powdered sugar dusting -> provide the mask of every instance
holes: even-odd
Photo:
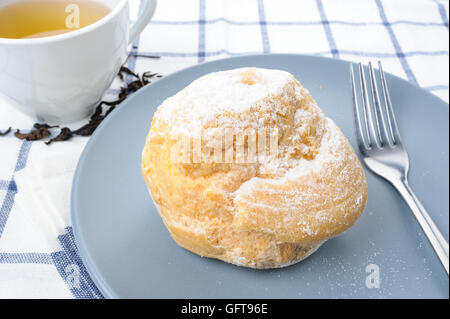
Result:
[[[218,116],[224,116],[231,113],[236,114],[248,111],[258,102],[269,96],[280,94],[287,82],[296,80],[290,73],[279,70],[253,68],[243,68],[233,70],[210,73],[194,81],[184,89],[163,102],[154,117],[167,123],[171,123],[171,128],[176,132],[191,136],[199,133],[199,128],[205,127],[208,122],[217,120]]]
[[[324,228],[317,226],[322,224],[347,225],[347,218],[353,218],[353,212],[360,211],[365,204],[364,191],[364,175],[357,176],[354,171],[358,168],[359,162],[353,152],[345,151],[346,141],[341,131],[331,119],[325,118],[325,131],[322,137],[316,156],[312,159],[299,158],[291,159],[291,165],[285,168],[284,173],[281,177],[269,178],[254,177],[243,183],[239,189],[234,192],[235,203],[240,203],[247,207],[245,212],[237,211],[241,218],[246,214],[245,223],[250,225],[255,223],[255,227],[268,226],[262,230],[273,234],[282,231],[288,225],[296,226],[306,237],[313,237],[324,232]],[[251,206],[250,211],[255,210],[269,214],[264,219],[260,217],[258,223],[254,222],[255,215],[246,213]],[[281,167],[285,162],[283,158],[276,158],[277,166]],[[330,208],[339,210],[338,217],[328,212]],[[316,211],[311,215],[307,211]],[[271,220],[265,224],[264,220]],[[332,233],[331,229],[326,231]]]

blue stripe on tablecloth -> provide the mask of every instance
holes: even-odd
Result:
[[[371,57],[395,58],[398,57],[398,54],[388,53],[366,52],[347,50],[340,50],[341,53],[346,54],[364,56]],[[404,52],[401,54],[405,57],[416,56],[436,56],[449,55],[449,51],[412,51],[408,52]]]
[[[0,208],[0,238],[2,234],[8,218],[10,212],[13,206],[14,202],[14,198],[17,191],[9,190],[8,190],[5,196],[1,207]]]
[[[75,244],[72,227],[65,227],[65,234],[58,236],[58,240],[64,250],[52,253],[51,254],[52,260],[58,272],[64,281],[65,281],[74,297],[78,299],[100,299],[104,298],[91,279],[81,259],[78,254],[78,250]]]
[[[265,53],[270,53],[270,45],[267,28],[267,24],[265,14],[264,4],[264,0],[257,0],[258,9],[259,21],[261,32],[263,51]]]
[[[198,50],[197,57],[198,55],[198,63],[204,62],[206,54],[205,55],[206,49],[206,25],[205,27],[206,21],[206,0],[199,0],[199,22],[198,20],[199,28]]]
[[[374,0],[378,8],[379,14],[387,30],[400,61],[408,80],[414,84],[418,85],[418,83],[404,54],[401,49],[399,42],[388,20],[381,0]]]
[[[15,185],[14,179],[10,182],[14,183],[14,187],[8,187],[5,197],[2,204],[0,208],[0,237],[1,237],[9,215],[14,203],[14,199],[17,192],[17,188]],[[28,156],[32,143],[33,142],[25,141],[21,144],[14,172],[16,172],[22,169],[26,166]]]
[[[28,156],[32,143],[33,142],[28,141],[24,141],[21,146],[19,152],[18,158],[16,163],[15,172],[19,171],[25,167],[27,162]]]
[[[330,47],[331,53],[334,58],[339,58],[339,53],[331,30],[330,25],[327,19],[323,5],[322,0],[316,0],[316,2],[319,13],[322,20],[322,24]]]
[[[436,0],[434,0],[438,7],[439,12],[444,25],[445,26],[449,29],[449,22],[446,11],[445,6],[443,4]]]
[[[151,56],[153,55],[169,57],[182,58],[197,57],[199,53],[195,52],[169,52],[165,51],[145,52],[140,51],[138,55],[144,55]],[[391,58],[399,58],[397,53],[368,52],[348,50],[339,50],[339,53],[343,54],[361,56],[368,57]],[[412,51],[403,53],[404,57],[415,56],[442,56],[449,55],[449,51]],[[205,52],[205,56],[208,57],[217,56],[222,54],[226,54],[232,56],[240,56],[242,55],[257,54],[261,52],[234,52],[227,50],[223,49],[218,51]],[[319,52],[313,52],[307,54],[311,55],[330,55],[332,51],[323,51]]]
[[[449,85],[435,85],[431,86],[424,86],[423,88],[430,91],[439,90],[447,90],[449,89]]]
[[[53,264],[53,262],[50,254],[44,253],[4,253],[0,252],[0,263],[7,264]]]
[[[0,190],[6,190],[13,191],[17,191],[17,186],[15,182],[16,181],[0,180]]]
[[[281,26],[307,26],[322,25],[324,21],[269,21],[265,20],[266,25]],[[209,20],[202,20],[204,24],[213,24],[222,22],[227,24],[239,26],[248,26],[259,25],[260,21],[235,21],[222,17]],[[447,26],[448,23],[432,22],[411,21],[403,20],[390,21],[390,25],[401,25],[399,24],[408,25],[430,27],[438,27]],[[368,26],[384,26],[384,23],[380,22],[355,22],[335,20],[327,20],[328,24],[332,25],[333,24],[361,27]],[[200,24],[199,20],[175,21],[152,20],[149,24],[162,25],[191,25]],[[445,12],[444,8],[444,17],[446,17]]]
[[[0,190],[7,190],[9,187],[10,181],[6,180],[0,180]]]

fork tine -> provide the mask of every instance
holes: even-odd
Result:
[[[375,120],[374,129],[376,124],[376,128],[374,133],[380,142],[380,144],[383,144],[383,140],[382,140],[380,132],[381,132],[380,128],[379,117],[378,119],[377,100],[378,97],[375,91],[375,85],[374,81],[373,70],[371,62],[369,62],[369,78],[371,91],[372,99],[374,106],[374,114]]]
[[[387,117],[387,121],[389,128],[390,136],[394,145],[401,143],[401,139],[398,127],[390,97],[390,96],[387,84],[382,66],[381,61],[378,61],[379,70],[382,87],[383,94]]]
[[[361,63],[359,63],[359,70],[361,90],[362,92],[363,110],[366,127],[366,131],[368,138],[369,147],[373,147],[372,138],[375,142],[376,146],[380,146],[379,142],[377,138],[377,134],[374,125],[373,117],[368,96],[365,76],[364,69]],[[369,129],[370,126],[370,131]]]
[[[361,121],[361,118],[359,110],[357,95],[354,74],[353,65],[354,64],[350,63],[350,76],[352,92],[353,108],[355,127],[357,139],[357,143],[358,143],[360,149],[369,149],[369,147],[364,137]]]
[[[387,146],[390,143],[386,126],[386,124],[380,101],[378,88],[376,83],[376,79],[373,67],[371,62],[369,62],[369,70],[370,84],[372,96],[372,100],[374,105],[374,110],[375,118],[377,129],[378,136],[380,143],[383,146],[386,142]]]

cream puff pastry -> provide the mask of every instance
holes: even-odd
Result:
[[[252,68],[242,68],[208,74],[196,80],[179,92],[162,103],[154,115],[142,154],[142,174],[163,221],[175,241],[181,246],[199,255],[218,259],[237,265],[255,268],[276,268],[293,264],[309,256],[326,240],[339,234],[351,226],[362,213],[367,199],[367,187],[363,169],[349,142],[333,121],[325,116],[308,91],[290,73],[279,70]]]

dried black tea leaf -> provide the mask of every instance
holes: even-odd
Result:
[[[35,123],[33,126],[34,128],[39,129],[48,129],[60,127],[58,125],[52,126],[49,125],[44,123]]]
[[[33,141],[40,140],[50,135],[50,133],[49,129],[58,127],[57,125],[55,126],[51,126],[45,123],[35,123],[32,130],[28,133],[21,133],[19,129],[18,128],[14,134],[17,138],[22,140]]]
[[[54,142],[63,141],[65,141],[71,138],[73,135],[72,131],[67,127],[63,127],[65,128],[62,128],[59,134],[55,137],[44,143],[48,145]]]
[[[139,76],[128,68],[122,65],[119,71],[118,75],[121,80],[123,80],[124,76],[122,75],[126,74],[130,75],[138,79],[139,79]]]
[[[144,86],[146,84],[140,79],[138,80],[134,80],[136,81],[131,82],[128,84],[126,90],[127,88],[128,93],[133,92],[135,92]]]
[[[126,88],[125,87],[121,87],[120,90],[119,96],[118,94],[119,99],[124,99],[128,96],[128,92]]]
[[[2,132],[0,130],[0,136],[4,136],[9,134],[11,132],[12,128],[10,126],[6,131]]]
[[[146,78],[149,79],[153,77],[158,75],[158,73],[151,73],[150,71],[146,71],[148,72],[144,72],[142,75],[142,78]]]
[[[121,103],[124,99],[119,99],[115,101],[102,101],[99,106],[105,105],[110,106],[115,106]]]
[[[115,103],[113,102],[108,102],[102,101],[96,108],[94,113],[90,118],[89,122],[81,127],[71,132],[74,133],[72,134],[83,136],[88,136],[92,135],[92,134],[105,117],[106,116],[102,115],[103,111],[102,105],[108,103]]]
[[[100,124],[104,117],[102,115],[95,120],[92,120],[92,119],[85,125],[81,127],[74,131],[73,130],[73,134],[79,135],[82,136],[91,136],[95,130]]]
[[[96,108],[94,113],[93,114],[90,118],[90,122],[94,121],[98,121],[101,120],[102,113],[103,111],[102,107],[102,103],[100,103]]]
[[[50,135],[50,133],[48,125],[46,125],[42,126],[38,124],[37,126],[35,123],[35,129],[32,130],[28,133],[21,133],[19,129],[14,133],[15,137],[22,140],[33,141],[40,140]]]

